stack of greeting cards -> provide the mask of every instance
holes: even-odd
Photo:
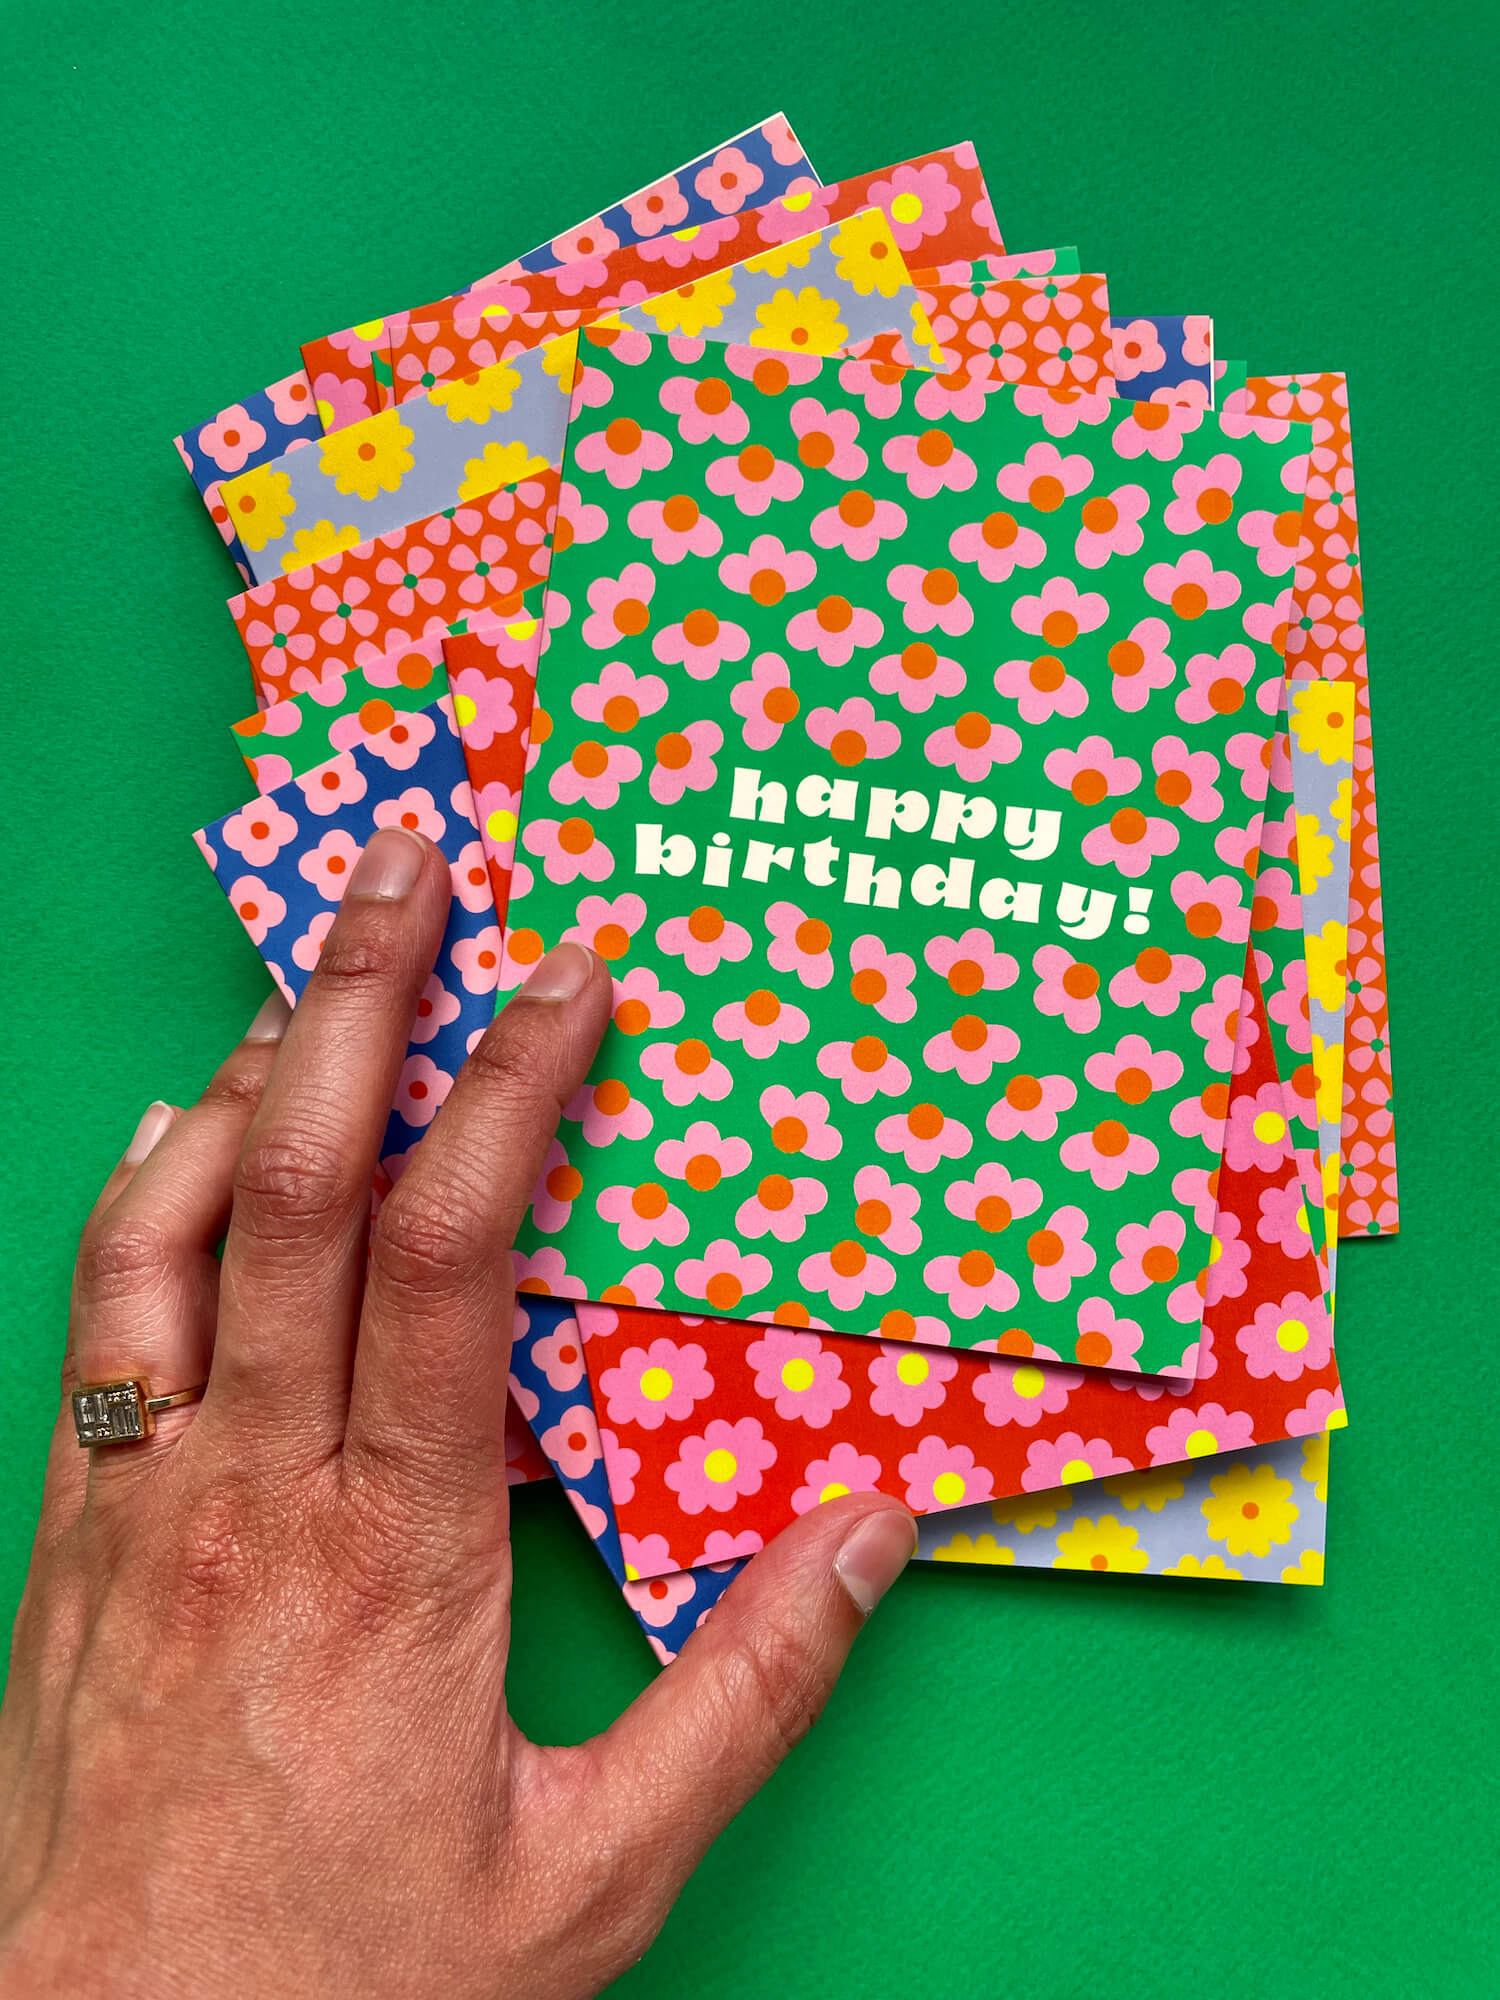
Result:
[[[238,916],[289,998],[311,974],[357,851],[377,826],[420,828],[451,860],[453,909],[392,1106],[377,1194],[397,1179],[490,1017],[553,943],[584,940],[614,971],[614,1016],[587,1083],[566,1109],[517,1245],[510,1455],[514,1481],[556,1476],[660,1657],[671,1656],[752,1553],[798,1514],[847,1491],[887,1490],[915,1511],[927,1560],[1321,1583],[1330,1432],[1345,1422],[1332,1330],[1338,1240],[1397,1227],[1377,835],[1347,393],[1341,374],[1255,376],[1217,355],[1210,316],[1124,313],[1071,247],[1009,252],[972,146],[825,184],[779,116],[445,298],[308,343],[302,369],[177,440],[247,587],[229,606],[250,661],[257,709],[234,725],[255,795],[196,837]]]

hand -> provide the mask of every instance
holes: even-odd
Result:
[[[6,1995],[219,1996],[592,1995],[645,1950],[706,1847],[817,1717],[866,1614],[908,1559],[916,1538],[907,1512],[881,1495],[849,1496],[812,1511],[755,1559],[675,1663],[599,1739],[572,1749],[532,1745],[507,1717],[504,1688],[511,1578],[503,1433],[512,1302],[509,1249],[560,1111],[583,1080],[611,1007],[610,975],[583,946],[559,945],[496,1018],[371,1230],[369,1186],[415,1009],[449,906],[447,865],[425,841],[393,829],[371,839],[295,1016],[273,999],[192,1109],[151,1108],[87,1223],[78,1260],[63,1386],[145,1374],[158,1394],[208,1379],[202,1404],[165,1412],[149,1442],[80,1452],[65,1401],[51,1444],[42,1509],[0,1726],[0,1991]]]

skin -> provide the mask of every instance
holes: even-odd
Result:
[[[294,1018],[273,999],[191,1110],[153,1105],[86,1223],[75,1274],[63,1390],[0,1727],[0,1994],[34,1996],[442,1995],[564,2000],[595,1993],[646,1950],[699,1857],[819,1715],[864,1619],[913,1551],[912,1519],[888,1497],[854,1494],[812,1510],[756,1558],[674,1663],[599,1738],[574,1748],[531,1744],[508,1717],[504,1692],[512,1575],[503,1435],[512,1294],[509,1248],[560,1111],[584,1078],[612,1003],[608,970],[580,945],[559,945],[488,1031],[372,1229],[368,1191],[417,1000],[435,957],[449,901],[447,865],[419,837],[391,829],[371,839]],[[75,1385],[143,1374],[156,1394],[208,1380],[202,1403],[163,1414],[149,1442],[80,1452],[65,1399]]]

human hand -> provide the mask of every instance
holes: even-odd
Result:
[[[418,837],[391,829],[370,840],[295,1016],[273,999],[192,1109],[151,1108],[87,1223],[75,1278],[63,1396],[0,1724],[0,1993],[213,1998],[218,1995],[571,1997],[592,1994],[643,1953],[702,1853],[818,1715],[866,1614],[913,1552],[907,1512],[880,1494],[851,1495],[814,1510],[755,1558],[672,1666],[599,1738],[571,1749],[532,1745],[507,1716],[504,1684],[512,1581],[503,1436],[512,1305],[509,1249],[560,1111],[585,1076],[612,1002],[608,970],[580,945],[557,946],[487,1032],[371,1229],[369,1187],[417,1000],[435,957],[450,896],[446,864]],[[74,1385],[144,1374],[157,1395],[208,1379],[202,1404],[165,1412],[148,1442],[78,1451],[66,1399]]]

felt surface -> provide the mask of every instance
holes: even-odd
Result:
[[[26,428],[8,438],[0,617],[13,661],[5,729],[13,855],[4,903],[12,1030],[0,1346],[10,1397],[0,1476],[0,1606],[7,1623],[25,1572],[77,1224],[150,1097],[191,1097],[266,991],[259,963],[188,836],[249,794],[226,724],[245,713],[245,659],[223,606],[234,572],[170,441],[176,431],[296,365],[298,341],[399,300],[439,297],[507,242],[520,250],[780,105],[823,174],[855,173],[965,136],[975,141],[1008,243],[1075,242],[1133,307],[1212,311],[1218,347],[1264,369],[1347,367],[1356,419],[1403,1153],[1404,1235],[1345,1247],[1338,1303],[1347,1399],[1323,1592],[922,1567],[882,1607],[815,1736],[717,1846],[623,1994],[657,1999],[914,1993],[1306,2000],[1493,1992],[1494,1530],[1487,1500],[1499,1379],[1492,1325],[1494,1037],[1463,1001],[1493,992],[1493,606],[1468,586],[1492,559],[1496,459],[1492,403],[1472,400],[1487,355],[1496,237],[1484,116],[1496,66],[1484,12],[1457,4],[1155,9],[1148,48],[1137,11],[1071,0],[1041,11],[958,4],[928,28],[894,0],[823,10],[817,43],[762,0],[712,20],[686,0],[628,17],[597,0],[556,17],[483,0],[414,45],[410,8],[372,0],[358,18],[324,0],[235,11],[162,2],[144,13],[67,0],[9,10],[0,117],[15,162],[0,217],[0,263],[12,285],[5,364]],[[555,1489],[519,1494],[512,1697],[523,1726],[562,1740],[602,1727],[653,1669],[626,1610]],[[410,116],[412,101],[490,111],[455,189],[454,121]],[[369,133],[400,129],[405,202],[370,165]]]

